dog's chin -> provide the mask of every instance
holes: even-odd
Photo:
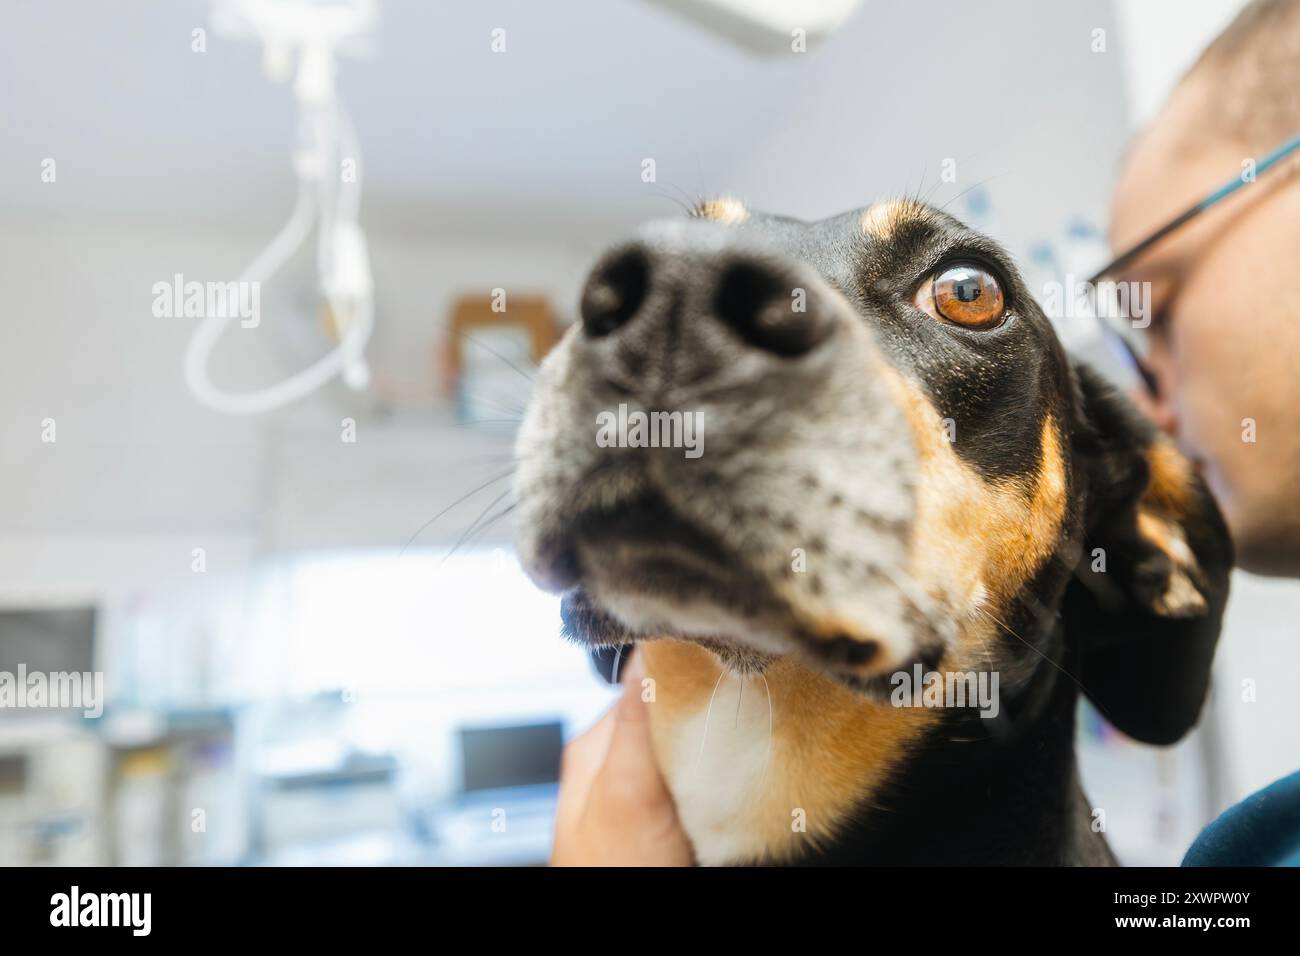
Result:
[[[599,524],[592,523],[576,536],[572,544],[578,583],[563,594],[562,607],[565,637],[588,648],[629,644],[644,640],[670,638],[698,644],[716,655],[729,668],[738,672],[758,672],[791,649],[781,632],[786,615],[772,591],[715,543],[692,531],[686,531],[669,521],[658,524],[616,516]]]
[[[669,639],[695,644],[713,653],[725,667],[736,673],[760,673],[788,650],[763,650],[754,644],[754,628],[740,624],[726,608],[710,604],[669,604],[661,593],[642,592],[619,588],[604,596],[609,605],[594,600],[584,584],[566,592],[561,601],[565,636],[576,643],[593,648],[634,644],[642,641]]]
[[[592,648],[635,644],[641,641],[671,639],[695,644],[712,653],[724,667],[736,674],[761,674],[779,659],[792,659],[804,667],[833,680],[864,697],[884,701],[890,696],[892,675],[902,670],[910,673],[917,664],[927,671],[936,668],[944,650],[940,645],[918,645],[904,662],[868,670],[831,654],[814,653],[782,615],[753,616],[718,602],[718,592],[706,584],[688,601],[677,575],[700,571],[694,564],[685,569],[656,555],[653,572],[637,568],[638,588],[612,576],[613,565],[607,565],[596,579],[575,587],[562,597],[562,613],[566,638]],[[645,588],[649,581],[666,587]],[[700,574],[691,580],[700,583]]]
[[[916,639],[910,648],[893,641],[897,655],[886,653],[885,642],[846,635],[826,635],[809,623],[815,616],[790,605],[773,584],[709,531],[686,521],[651,497],[632,505],[585,515],[573,522],[571,535],[561,548],[574,573],[562,608],[567,638],[589,647],[627,645],[643,640],[669,638],[695,643],[714,653],[726,667],[738,672],[762,671],[778,658],[791,658],[860,692],[874,695],[905,662],[938,660],[928,641]]]
[[[788,616],[769,583],[748,567],[743,557],[710,530],[685,519],[655,496],[646,496],[616,508],[586,513],[573,521],[571,536],[562,551],[570,555],[578,589],[591,606],[602,610],[602,616],[590,618],[599,628],[637,635],[689,637],[770,653],[785,649],[770,640],[763,647],[754,647],[777,622]],[[741,642],[725,635],[754,633],[757,637]]]
[[[722,561],[716,554],[704,553],[666,535],[656,540],[637,541],[621,538],[596,543],[587,538],[576,545],[583,582],[578,590],[592,611],[587,620],[599,628],[598,643],[607,643],[610,632],[623,640],[668,637],[699,643],[729,662],[750,668],[790,650],[780,631],[785,616],[779,603],[762,584],[739,567]]]

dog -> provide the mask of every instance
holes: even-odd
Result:
[[[598,260],[581,295],[580,318],[543,363],[516,442],[519,558],[539,586],[561,594],[567,636],[591,648],[635,644],[643,660],[654,750],[700,864],[1113,865],[1101,809],[1081,789],[1074,750],[1076,702],[1083,693],[1116,728],[1145,743],[1170,744],[1192,728],[1204,703],[1233,557],[1224,521],[1192,463],[1094,371],[1068,357],[1005,250],[945,213],[913,199],[886,201],[815,223],[756,212],[730,198],[699,203],[690,216],[652,223]],[[623,421],[637,411],[670,440],[678,412],[697,421],[698,455],[665,441],[596,439],[619,406]]]

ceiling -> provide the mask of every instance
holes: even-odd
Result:
[[[365,220],[373,227],[434,234],[544,237],[670,211],[677,199],[712,190],[791,93],[790,58],[759,58],[644,0],[433,2],[386,0],[370,56],[344,61],[338,85],[359,129],[366,163]],[[293,188],[288,161],[296,127],[290,90],[265,78],[258,45],[213,30],[207,0],[68,2],[64,0],[8,0],[0,50],[6,82],[0,84],[0,211],[12,217],[161,221],[196,225],[264,228],[283,217]],[[641,160],[656,159],[658,183],[641,182]],[[55,184],[41,182],[41,163],[50,157],[58,164]],[[190,50],[193,29],[207,28],[206,53]],[[491,52],[491,31],[506,29],[507,52]]]

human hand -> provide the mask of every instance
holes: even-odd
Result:
[[[641,682],[644,672],[635,653],[625,670],[623,692],[618,702],[591,728],[566,746],[562,762],[552,866],[688,866],[693,864],[693,852],[654,757],[646,702],[641,699]]]

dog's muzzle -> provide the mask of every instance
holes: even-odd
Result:
[[[600,259],[582,292],[581,318],[545,362],[517,443],[521,561],[539,586],[581,596],[589,629],[621,628],[630,634],[679,636],[762,654],[797,654],[852,677],[870,676],[927,653],[945,641],[929,599],[909,580],[908,549],[919,472],[915,438],[888,380],[892,375],[864,319],[818,273],[777,249],[745,239],[742,231],[702,222],[657,224]],[[586,633],[590,643],[607,642],[608,634]]]

